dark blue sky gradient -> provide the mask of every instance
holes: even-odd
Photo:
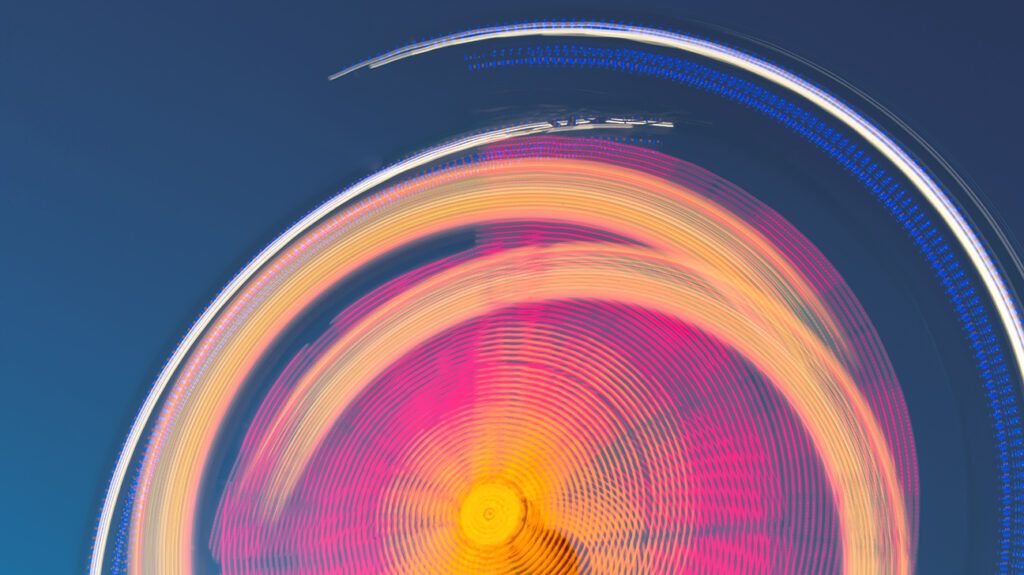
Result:
[[[5,2],[0,4],[0,299],[4,312],[0,325],[0,486],[4,501],[0,531],[0,574],[82,573],[102,490],[135,410],[178,340],[207,303],[241,266],[284,228],[343,185],[410,150],[395,148],[396,130],[360,113],[360,101],[325,76],[349,63],[416,39],[483,24],[557,17],[604,18],[667,25],[691,18],[719,25],[778,44],[833,71],[879,100],[915,128],[973,183],[1018,238],[1024,236],[1024,201],[1015,172],[1020,163],[1023,42],[1016,28],[1020,17],[998,3],[870,2],[846,6],[831,2],[618,1],[548,2],[491,3],[343,2],[288,8],[248,4],[214,7],[201,3],[141,6],[137,3]]]

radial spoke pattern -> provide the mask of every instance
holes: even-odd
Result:
[[[881,343],[853,294],[823,256],[787,222],[738,188],[695,166],[639,147],[585,138],[537,137],[483,147],[468,160],[368,193],[321,221],[281,251],[224,309],[177,375],[142,460],[130,526],[128,568],[131,573],[188,573],[196,567],[195,545],[207,546],[224,573],[911,573],[917,542],[917,474],[910,426],[900,389]],[[330,315],[299,349],[281,344],[326,308]],[[240,432],[234,407],[255,388],[264,391]],[[212,524],[201,525],[200,500],[217,502]],[[242,437],[225,464],[221,439],[232,432]],[[224,465],[232,469],[225,484],[208,479]]]

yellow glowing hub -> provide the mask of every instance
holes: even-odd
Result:
[[[480,483],[473,487],[463,501],[460,510],[460,524],[467,538],[474,544],[485,546],[499,545],[508,541],[519,531],[524,521],[526,509],[522,496],[512,486],[496,482]]]

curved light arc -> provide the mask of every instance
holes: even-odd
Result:
[[[134,452],[159,401],[174,375],[194,345],[220,312],[249,280],[284,247],[327,215],[361,194],[401,174],[457,153],[510,138],[568,130],[573,127],[554,128],[550,123],[538,122],[504,128],[474,135],[427,150],[395,164],[362,180],[330,199],[300,220],[259,253],[214,299],[189,330],[165,365],[136,416],[116,464],[113,476],[108,486],[96,533],[89,569],[89,575],[101,575],[118,493],[123,487]]]
[[[912,182],[949,227],[979,273],[1008,335],[1019,374],[1024,375],[1024,333],[1011,295],[991,257],[964,217],[938,184],[897,144],[862,116],[820,88],[775,65],[714,42],[646,27],[593,22],[572,23],[539,22],[511,27],[481,28],[411,45],[349,67],[331,76],[332,80],[363,68],[372,68],[442,48],[496,39],[532,36],[571,36],[616,39],[681,50],[740,68],[785,88],[812,102],[846,125],[874,146]],[[535,122],[476,134],[429,149],[377,172],[341,192],[302,218],[258,254],[215,298],[187,333],[165,365],[136,416],[117,460],[101,511],[89,566],[89,575],[101,575],[118,496],[126,480],[132,458],[162,395],[192,347],[240,288],[279,251],[321,219],[361,194],[408,171],[473,148],[521,136],[603,126],[554,126],[546,122]]]
[[[824,90],[775,64],[714,42],[685,35],[646,27],[598,22],[558,23],[554,22],[539,22],[512,26],[496,26],[467,31],[413,44],[351,66],[329,77],[331,81],[363,68],[374,68],[417,55],[448,47],[490,40],[534,36],[555,36],[618,39],[684,51],[737,67],[787,89],[816,105],[857,133],[885,156],[916,187],[949,227],[979,273],[1009,338],[1018,372],[1024,379],[1024,331],[1012,296],[991,256],[964,216],[938,184],[894,141],[860,114]]]

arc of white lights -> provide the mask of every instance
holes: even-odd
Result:
[[[924,196],[950,229],[980,275],[1009,338],[1018,371],[1024,378],[1024,333],[1012,298],[987,250],[948,196],[904,150],[862,116],[820,88],[782,68],[734,49],[706,40],[647,27],[597,22],[562,23],[540,22],[529,24],[481,28],[410,45],[349,67],[328,77],[333,80],[363,68],[372,68],[442,48],[495,39],[535,36],[576,36],[623,40],[684,51],[737,67],[790,90],[821,108],[856,132],[892,162]],[[469,149],[515,137],[575,129],[601,127],[596,125],[560,126],[545,122],[537,122],[482,133],[430,149],[391,166],[362,180],[326,202],[295,224],[262,251],[221,291],[188,332],[164,367],[136,417],[120,454],[104,500],[90,561],[89,575],[101,575],[118,495],[125,481],[132,457],[160,398],[188,352],[217,315],[247,281],[280,250],[314,224],[353,198],[407,171]]]
[[[159,401],[174,375],[194,345],[220,312],[243,286],[252,277],[283,248],[326,216],[354,198],[404,173],[461,152],[516,137],[603,128],[628,129],[640,126],[672,127],[672,122],[629,120],[608,121],[591,118],[580,122],[536,122],[507,127],[470,136],[426,150],[386,168],[358,182],[332,198],[301,219],[264,249],[224,287],[189,330],[165,365],[136,416],[115,466],[114,474],[107,488],[95,536],[89,571],[89,575],[101,575],[118,496],[124,484],[134,452]]]
[[[1008,336],[1018,375],[1024,380],[1024,330],[1011,293],[987,250],[966,219],[946,193],[899,145],[857,112],[821,88],[774,64],[734,49],[703,39],[648,27],[600,22],[538,22],[511,26],[496,26],[462,32],[410,45],[358,63],[328,77],[333,80],[364,68],[376,68],[402,59],[447,47],[497,39],[536,36],[588,37],[606,39],[617,39],[684,51],[737,67],[785,88],[811,102],[853,130],[885,156],[918,189],[947,225],[979,274]]]

